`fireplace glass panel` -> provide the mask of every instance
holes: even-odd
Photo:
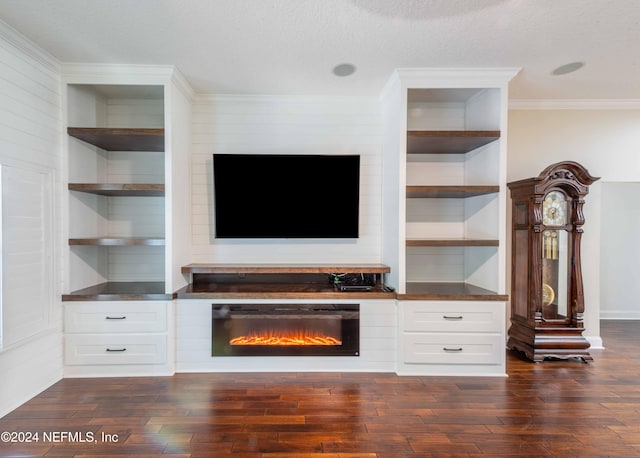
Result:
[[[212,356],[337,356],[344,355],[357,356],[359,352],[359,305],[350,304],[346,305],[304,305],[252,304],[214,305],[212,307]]]

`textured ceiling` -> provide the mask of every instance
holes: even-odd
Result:
[[[177,66],[199,94],[299,94],[378,95],[395,67],[522,67],[509,90],[513,99],[640,99],[640,0],[89,0],[0,0],[0,18],[62,62],[145,64],[171,64]],[[549,74],[556,66],[580,60],[586,64],[579,72],[560,76]],[[339,77],[332,74],[332,67],[347,61],[358,68],[352,76]]]

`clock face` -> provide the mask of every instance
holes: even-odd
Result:
[[[566,196],[561,191],[551,191],[545,198],[543,202],[543,224],[551,226],[560,226],[566,224],[567,204]]]

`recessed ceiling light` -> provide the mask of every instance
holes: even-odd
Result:
[[[562,75],[574,72],[582,68],[586,64],[583,62],[572,62],[558,67],[554,69],[551,73],[553,75]]]
[[[334,75],[338,76],[343,77],[351,75],[355,73],[356,69],[355,65],[348,63],[344,63],[335,66],[332,71]]]

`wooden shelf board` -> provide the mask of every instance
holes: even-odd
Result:
[[[118,184],[96,183],[68,183],[68,190],[106,196],[132,196],[163,197],[165,194],[165,184]]]
[[[62,301],[87,301],[150,300],[170,300],[174,298],[173,294],[165,292],[165,282],[106,282],[62,295]]]
[[[403,295],[399,293],[395,296],[400,300],[460,300],[483,301],[507,301],[509,296],[505,294],[501,294],[463,282],[411,282],[406,284],[406,291]]]
[[[499,246],[499,240],[495,239],[406,239],[406,246],[411,247],[494,247]]]
[[[76,246],[165,246],[165,238],[143,237],[96,237],[94,238],[69,238],[69,245]]]
[[[407,131],[407,154],[463,154],[488,144],[500,138],[500,131]]]
[[[164,152],[164,129],[160,128],[86,128],[68,127],[67,132],[71,136],[108,151],[133,151],[156,152]]]
[[[390,272],[390,267],[382,264],[270,264],[218,264],[196,263],[183,266],[181,269],[182,273],[203,274],[241,274],[245,273],[258,274],[290,274],[339,273],[386,273]]]
[[[412,185],[406,187],[406,198],[463,198],[498,193],[500,189],[500,186],[490,185],[449,186],[418,186]]]

